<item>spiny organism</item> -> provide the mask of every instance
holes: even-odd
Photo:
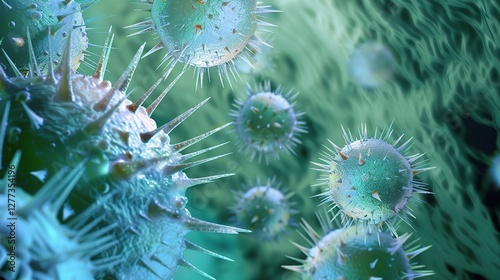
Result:
[[[431,246],[421,247],[415,244],[418,240],[413,241],[408,244],[404,244],[412,234],[404,234],[397,238],[393,238],[389,233],[381,232],[366,232],[355,226],[333,230],[324,216],[318,215],[325,234],[322,238],[304,219],[302,227],[311,240],[307,240],[311,248],[309,249],[303,246],[293,243],[297,247],[308,257],[304,260],[292,258],[302,264],[296,265],[282,266],[285,268],[302,274],[302,279],[320,280],[361,279],[413,279],[433,275],[431,270],[421,270],[423,266],[410,262],[414,257],[427,250]]]
[[[142,45],[127,68],[114,85],[102,80],[113,37],[109,35],[95,72],[92,77],[74,73],[70,66],[71,39],[68,41],[58,68],[54,70],[49,62],[48,75],[35,76],[39,72],[35,63],[31,61],[32,72],[26,77],[9,78],[0,67],[0,86],[2,126],[0,136],[4,141],[2,157],[12,155],[13,151],[22,150],[27,160],[21,159],[18,175],[19,185],[32,187],[26,190],[33,193],[39,186],[30,174],[43,170],[50,176],[57,173],[60,168],[74,167],[82,160],[86,160],[84,174],[69,197],[68,204],[77,214],[85,212],[92,204],[97,203],[91,213],[96,230],[91,230],[89,234],[95,234],[106,229],[106,235],[118,241],[116,246],[100,253],[99,257],[106,259],[117,256],[116,264],[95,276],[124,279],[132,275],[138,279],[172,278],[178,266],[188,267],[210,278],[183,258],[183,250],[188,249],[200,251],[221,258],[226,258],[195,245],[185,239],[185,234],[191,230],[235,234],[244,230],[210,223],[192,217],[186,207],[185,191],[189,187],[231,175],[226,174],[190,179],[182,172],[188,168],[217,159],[224,155],[193,161],[187,160],[223,145],[218,145],[182,155],[181,151],[224,128],[227,124],[195,137],[179,143],[170,143],[169,133],[205,103],[207,99],[159,128],[150,116],[163,97],[163,93],[147,108],[142,107],[143,102],[161,82],[161,77],[138,101],[132,102],[127,99],[127,88],[142,53]]]
[[[367,88],[377,88],[388,82],[392,77],[395,66],[395,60],[390,50],[382,42],[370,41],[359,45],[351,55],[349,61],[348,67],[349,73],[354,81]]]
[[[156,0],[141,0],[151,7],[146,10],[151,12],[151,18],[129,26],[129,28],[139,30],[131,35],[134,35],[152,31],[156,32],[160,40],[145,56],[163,48],[167,50],[164,61],[170,60],[166,76],[179,61],[185,64],[182,74],[189,65],[194,66],[196,70],[197,84],[202,85],[205,71],[210,67],[217,66],[219,76],[222,83],[222,76],[226,76],[229,82],[229,71],[234,76],[238,75],[234,63],[234,59],[240,59],[251,65],[251,61],[247,56],[247,51],[249,46],[256,50],[260,51],[259,43],[264,42],[257,36],[257,32],[273,25],[259,19],[259,15],[276,11],[267,6],[262,6],[255,0],[226,1],[222,0],[199,0],[195,1],[175,0],[168,1]]]
[[[292,216],[298,212],[292,208],[294,203],[289,201],[294,193],[286,193],[280,188],[280,184],[276,181],[276,177],[268,180],[262,184],[258,178],[255,183],[243,185],[244,191],[234,193],[236,204],[230,208],[234,216],[234,221],[237,226],[251,230],[254,235],[259,239],[266,240],[271,240],[278,237],[286,231],[288,227],[294,225]]]
[[[82,16],[82,10],[98,0],[79,1],[69,0],[64,1],[60,0],[3,0],[0,6],[0,47],[6,55],[0,55],[0,63],[9,76],[15,75],[17,70],[24,75],[29,71],[34,71],[30,67],[30,59],[38,64],[38,68],[43,74],[48,70],[49,54],[54,58],[53,62],[57,64],[63,51],[68,34],[72,31],[71,68],[76,70],[84,58],[84,53],[88,46],[88,40],[84,20]],[[29,57],[34,56],[35,60]]]
[[[251,153],[251,161],[258,155],[259,163],[263,155],[268,163],[270,156],[278,160],[281,149],[282,151],[294,153],[293,149],[297,143],[301,143],[296,137],[301,133],[306,133],[305,127],[305,122],[299,120],[305,113],[294,110],[295,100],[298,94],[291,90],[283,94],[283,89],[280,85],[274,92],[271,89],[270,81],[266,81],[263,85],[261,84],[253,89],[248,85],[246,90],[247,98],[245,101],[236,99],[233,105],[235,109],[231,111],[230,115],[234,121],[234,127],[239,139],[239,150],[247,153]]]
[[[0,213],[1,220],[7,223],[0,228],[1,245],[0,252],[3,256],[0,260],[0,278],[8,279],[91,279],[96,271],[102,270],[113,265],[117,258],[112,256],[106,258],[92,259],[105,250],[114,247],[117,243],[113,236],[105,234],[114,227],[114,224],[92,233],[95,223],[87,223],[91,216],[89,211],[78,216],[74,221],[79,221],[79,225],[70,226],[61,223],[57,217],[62,205],[85,171],[84,165],[85,161],[80,162],[71,171],[68,167],[61,169],[51,178],[32,196],[25,192],[22,185],[18,185],[16,181],[20,156],[18,151],[9,165],[3,168],[4,175],[0,183],[0,207],[5,210]]]
[[[325,184],[329,188],[319,196],[324,197],[323,203],[333,203],[332,211],[338,207],[337,215],[342,214],[343,220],[346,226],[350,226],[354,222],[360,223],[368,229],[368,225],[377,224],[380,228],[385,223],[393,234],[397,235],[392,222],[393,218],[397,217],[411,226],[409,219],[405,214],[412,216],[408,203],[413,193],[420,193],[427,194],[425,184],[415,180],[413,175],[432,169],[432,167],[425,168],[415,162],[425,154],[421,153],[409,156],[404,155],[411,138],[400,146],[396,147],[404,135],[402,135],[391,144],[387,142],[393,132],[392,125],[378,136],[376,129],[374,138],[368,138],[366,124],[362,124],[359,133],[359,139],[354,139],[350,131],[346,132],[342,126],[343,135],[346,145],[342,148],[329,141],[335,150],[328,148],[321,159],[325,163],[313,163],[321,168],[318,170],[324,172],[321,185]]]

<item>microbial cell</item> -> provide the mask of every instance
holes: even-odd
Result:
[[[251,161],[257,156],[260,163],[262,156],[268,162],[270,157],[277,159],[279,158],[279,151],[283,151],[294,153],[293,148],[300,142],[297,137],[301,133],[305,133],[305,123],[300,119],[305,113],[294,110],[295,100],[298,94],[291,90],[286,93],[282,93],[283,89],[280,85],[275,91],[271,90],[270,82],[266,81],[263,86],[262,84],[255,88],[247,87],[246,93],[247,95],[247,100],[236,100],[233,105],[235,109],[231,111],[230,115],[234,122],[234,127],[239,139],[239,150],[247,154],[251,154]]]
[[[321,194],[324,203],[329,203],[333,205],[332,210],[337,209],[337,215],[342,215],[345,226],[358,221],[367,228],[371,225],[376,225],[380,227],[385,223],[393,234],[397,235],[392,222],[395,216],[410,225],[410,221],[405,214],[409,208],[408,203],[414,193],[420,193],[427,194],[426,185],[414,179],[414,175],[433,168],[425,167],[415,162],[425,154],[421,153],[409,156],[404,155],[411,139],[398,146],[403,137],[403,134],[391,144],[387,142],[393,132],[392,125],[378,136],[376,130],[374,138],[368,138],[366,125],[362,124],[359,133],[359,139],[354,139],[350,131],[346,132],[342,126],[343,136],[346,144],[342,149],[330,141],[333,149],[328,148],[322,159],[323,163],[315,163],[323,173],[322,179],[324,184],[328,186],[327,190]]]
[[[354,81],[366,88],[377,88],[388,82],[392,77],[395,66],[395,61],[389,48],[382,43],[378,42],[367,42],[358,46],[351,55],[348,64],[349,73]]]
[[[276,182],[276,178],[268,179],[265,183],[261,183],[258,178],[255,183],[243,186],[244,191],[236,192],[235,195],[236,204],[230,209],[233,213],[235,224],[239,227],[251,230],[254,235],[259,239],[266,240],[271,240],[278,237],[286,231],[289,226],[294,224],[292,216],[298,212],[292,208],[293,204],[289,199],[294,193],[286,193],[280,188],[280,184]]]

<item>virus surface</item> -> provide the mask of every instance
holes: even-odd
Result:
[[[386,131],[382,131],[379,139],[376,132],[374,138],[368,138],[366,126],[362,124],[359,133],[360,139],[354,140],[349,130],[348,133],[342,128],[346,146],[341,148],[331,142],[335,151],[328,149],[321,160],[327,164],[317,164],[321,171],[328,173],[323,175],[324,184],[328,186],[327,191],[321,194],[324,203],[330,202],[334,205],[332,209],[339,208],[338,214],[342,214],[346,225],[350,225],[353,222],[359,222],[364,225],[375,224],[381,226],[384,222],[395,236],[396,234],[391,219],[397,217],[410,225],[410,221],[404,214],[409,212],[408,202],[413,193],[428,193],[425,189],[425,184],[415,181],[414,175],[430,169],[417,166],[414,162],[424,154],[417,154],[410,156],[404,156],[404,151],[411,139],[407,141],[400,146],[396,147],[403,135],[391,144],[387,142],[393,131],[391,127]]]
[[[293,153],[293,149],[300,141],[296,138],[299,133],[305,133],[304,122],[300,121],[300,117],[305,113],[295,111],[293,106],[295,105],[295,99],[298,93],[293,94],[292,91],[282,94],[282,88],[278,87],[274,93],[271,89],[270,82],[266,81],[264,85],[261,85],[254,89],[248,87],[246,92],[248,97],[245,101],[240,100],[236,100],[234,104],[235,109],[231,111],[230,115],[234,121],[234,127],[239,139],[239,150],[247,153],[251,153],[251,161],[258,155],[259,163],[263,155],[268,163],[270,156],[278,160],[280,150]]]
[[[245,53],[248,46],[252,47],[256,50],[260,50],[257,43],[262,41],[256,36],[256,32],[264,26],[271,25],[257,18],[259,14],[274,12],[267,6],[260,6],[256,0],[230,1],[217,0],[209,1],[194,1],[174,0],[170,1],[148,0],[146,2],[151,5],[151,19],[129,26],[131,29],[141,29],[133,35],[155,30],[161,41],[146,54],[147,55],[162,48],[166,48],[167,52],[164,60],[173,59],[172,68],[179,61],[196,67],[198,83],[202,84],[204,72],[208,67],[219,66],[219,75],[222,80],[223,75],[229,78],[228,70],[236,76],[236,70],[233,59],[241,59],[251,64]]]
[[[74,73],[70,66],[71,40],[68,40],[59,67],[54,71],[49,63],[48,75],[34,75],[40,72],[33,60],[30,64],[33,70],[27,77],[9,78],[0,67],[0,86],[2,125],[0,131],[2,142],[2,166],[16,151],[21,150],[26,160],[21,159],[16,179],[20,186],[26,186],[26,192],[34,193],[41,187],[36,174],[46,172],[49,177],[55,176],[62,167],[76,168],[82,160],[86,162],[82,176],[69,196],[68,203],[77,215],[89,216],[93,219],[83,227],[95,238],[105,232],[105,238],[117,241],[116,245],[99,253],[99,258],[115,260],[114,265],[98,272],[97,277],[127,278],[131,275],[140,279],[172,278],[179,266],[184,266],[210,278],[183,258],[184,249],[198,250],[220,258],[225,258],[191,243],[183,237],[191,230],[234,234],[242,230],[194,219],[186,208],[187,199],[184,195],[188,187],[214,180],[229,174],[190,179],[182,171],[186,169],[216,159],[220,156],[193,161],[187,160],[216,148],[221,145],[182,155],[183,150],[227,126],[222,126],[196,137],[174,144],[170,142],[169,133],[205,103],[207,99],[159,128],[150,117],[163,95],[159,97],[147,108],[141,107],[142,103],[158,85],[160,80],[137,101],[133,103],[126,98],[127,87],[142,53],[144,45],[138,51],[127,68],[115,84],[102,80],[110,48],[109,36],[93,77]]]
[[[9,56],[0,55],[0,63],[9,76],[13,76],[18,69],[23,75],[30,71],[30,56],[34,56],[40,72],[47,73],[50,56],[52,56],[56,65],[60,58],[65,45],[66,37],[72,32],[71,66],[73,70],[77,69],[84,57],[84,53],[88,46],[88,40],[85,27],[85,23],[82,16],[82,6],[76,1],[71,0],[67,1],[53,0],[49,1],[31,0],[33,1],[4,0],[0,7],[0,48]],[[96,1],[86,1],[84,7],[86,7]]]
[[[350,279],[413,279],[433,275],[433,271],[421,270],[422,266],[410,262],[414,257],[428,249],[430,246],[421,248],[413,242],[404,247],[414,246],[410,249],[403,248],[405,242],[410,238],[411,234],[404,234],[397,238],[393,238],[390,234],[382,232],[371,233],[362,231],[356,226],[328,231],[322,238],[307,222],[303,221],[303,227],[313,243],[313,247],[309,249],[294,243],[308,257],[304,260],[298,260],[303,264],[299,265],[285,266],[283,267],[303,274],[301,279],[320,279],[327,280]],[[322,227],[328,229],[327,220],[321,220]]]
[[[231,209],[234,215],[234,219],[237,226],[250,230],[260,239],[272,240],[285,232],[290,225],[293,225],[292,215],[298,212],[292,208],[293,204],[289,201],[293,193],[287,194],[282,191],[275,178],[268,179],[266,183],[261,184],[259,178],[252,186],[244,185],[245,192],[235,192],[236,203]]]
[[[395,65],[395,61],[391,52],[385,45],[379,42],[367,42],[360,45],[351,55],[348,66],[350,75],[351,75],[352,79],[364,87],[369,88],[374,88],[379,87],[391,79]]]

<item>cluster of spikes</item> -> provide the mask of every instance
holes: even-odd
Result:
[[[227,143],[221,144],[184,155],[177,154],[185,149],[223,129],[232,123],[228,123],[193,138],[171,145],[172,153],[168,156],[130,161],[124,160],[118,160],[110,164],[109,173],[110,177],[115,180],[126,181],[143,172],[154,167],[161,167],[164,176],[174,176],[176,180],[176,186],[181,192],[192,186],[212,182],[217,179],[235,174],[223,174],[197,178],[188,178],[184,176],[179,176],[178,172],[183,171],[191,167],[212,161],[228,154],[225,154],[191,162],[185,162],[191,158],[219,147]],[[56,92],[52,99],[57,102],[75,102],[72,80],[73,71],[70,66],[71,39],[68,39],[59,66],[55,68],[53,58],[49,57],[48,70],[46,74],[42,73],[37,63],[31,42],[28,39],[29,56],[30,60],[29,71],[24,75],[20,72],[6,54],[7,59],[15,74],[16,78],[9,78],[0,66],[0,86],[4,88],[15,87],[16,81],[40,77],[47,83],[56,86]],[[94,111],[103,113],[100,117],[86,125],[80,131],[68,137],[70,141],[102,134],[105,125],[122,106],[126,98],[122,99],[114,105],[110,107],[111,101],[117,92],[126,92],[129,84],[140,59],[144,48],[144,43],[134,56],[132,60],[118,80],[101,100],[97,101],[93,107]],[[42,205],[50,205],[51,215],[59,212],[60,206],[77,182],[85,168],[82,162],[69,175],[63,178],[64,172],[58,173],[53,179],[49,181],[36,197],[44,196],[40,199],[35,198],[24,211],[28,214],[33,209],[37,209]],[[80,251],[89,255],[86,240],[98,240],[96,244],[102,244],[101,249],[92,253],[99,252],[117,244],[110,242],[110,237],[103,235],[112,228],[103,228],[93,233],[87,233],[101,221],[95,220],[89,224],[84,226],[92,211],[88,210],[76,218],[75,225],[71,228],[79,233],[78,238],[84,241]],[[199,231],[232,234],[249,231],[233,227],[220,225],[204,221],[191,217],[188,212],[184,212],[181,223],[186,231]],[[153,130],[140,133],[140,138],[143,143],[147,144],[152,138],[161,133],[168,134],[204,104],[209,98],[183,113],[169,122]],[[114,36],[110,29],[100,57],[92,77],[102,86],[109,82],[103,80]],[[139,109],[144,110],[143,103],[163,80],[163,76],[136,101],[124,107],[132,113],[136,113]],[[30,97],[23,101],[21,95],[20,102],[31,123],[32,129],[40,129],[44,124],[44,119],[31,110],[25,102]],[[0,152],[2,152],[8,126],[11,101],[7,100],[5,104],[0,131]],[[179,212],[173,211],[169,208],[154,201],[148,206],[156,214],[170,218],[179,216]],[[231,260],[223,256],[210,251],[183,239],[184,248],[204,253],[225,260]],[[108,269],[121,261],[118,256],[111,256],[93,263],[96,268]],[[145,110],[147,116],[151,116],[172,86],[171,83]],[[210,279],[214,278],[192,265],[181,256],[176,264],[190,269]],[[57,199],[52,196],[55,184],[62,180],[69,180],[67,185],[61,184],[64,195],[60,195]],[[153,274],[161,278],[147,264],[139,262],[139,265],[144,267]],[[181,200],[177,206],[179,210],[184,210],[187,200]],[[160,259],[152,258],[157,262],[164,265]],[[0,154],[0,162],[2,162],[3,153]],[[146,217],[151,222],[154,217]],[[56,202],[47,203],[55,198]],[[175,163],[171,164],[173,156]],[[124,138],[129,137],[124,134]]]

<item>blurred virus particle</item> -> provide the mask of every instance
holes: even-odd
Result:
[[[0,54],[0,64],[9,76],[13,76],[17,68],[24,76],[28,72],[34,70],[29,68],[30,56],[34,56],[40,72],[46,73],[48,69],[49,56],[53,56],[53,62],[57,64],[62,54],[66,40],[70,32],[72,33],[71,66],[73,70],[77,69],[84,58],[84,53],[88,46],[88,40],[85,27],[85,23],[82,16],[82,10],[97,0],[82,2],[82,6],[76,1],[46,0],[42,1],[38,0],[3,0],[0,6],[0,47],[6,55]]]
[[[391,52],[385,45],[379,42],[365,42],[357,47],[350,57],[348,64],[348,70],[353,80],[366,88],[377,88],[389,81],[392,77],[395,66],[395,61]]]
[[[267,6],[260,6],[256,0],[227,1],[219,0],[204,0],[196,1],[174,0],[169,1],[155,0],[142,0],[150,5],[151,18],[128,27],[132,29],[139,29],[134,35],[155,30],[160,39],[159,43],[148,52],[145,56],[165,47],[167,51],[164,61],[170,60],[168,68],[172,69],[179,60],[187,66],[191,65],[196,68],[197,84],[202,84],[204,73],[209,67],[218,66],[218,73],[222,83],[222,76],[226,76],[229,82],[229,71],[234,77],[238,74],[233,60],[240,59],[250,64],[248,49],[260,50],[259,43],[266,45],[256,34],[260,30],[265,31],[265,27],[274,26],[259,19],[259,15],[276,11]]]
[[[253,89],[248,86],[246,92],[248,98],[244,101],[237,99],[233,105],[235,109],[231,110],[230,116],[233,118],[235,130],[239,138],[239,148],[240,152],[251,153],[251,161],[258,155],[258,162],[264,156],[267,164],[271,155],[275,159],[279,158],[279,150],[294,153],[293,149],[297,144],[301,143],[296,137],[301,133],[306,133],[304,126],[304,122],[299,120],[305,113],[294,111],[295,101],[298,93],[292,93],[292,89],[283,95],[281,85],[274,92],[271,90],[270,81],[266,81],[262,87],[262,84]]]
[[[492,162],[490,172],[491,176],[493,179],[495,185],[499,188],[500,188],[500,154],[497,154],[492,160]]]
[[[402,140],[403,134],[391,144],[387,142],[393,133],[392,124],[387,130],[383,130],[378,138],[376,129],[374,138],[368,138],[365,124],[362,124],[359,133],[360,139],[354,139],[350,131],[346,132],[342,126],[343,136],[346,144],[342,149],[330,141],[334,149],[327,148],[328,152],[323,153],[322,163],[313,163],[320,167],[319,171],[325,172],[321,179],[328,189],[319,195],[324,197],[323,203],[332,203],[332,212],[335,208],[339,210],[336,215],[342,214],[342,219],[346,227],[350,226],[353,222],[360,223],[367,229],[374,224],[381,228],[384,222],[393,234],[397,236],[392,220],[397,217],[411,227],[411,222],[405,214],[412,216],[408,203],[413,193],[429,194],[424,183],[416,181],[414,175],[433,168],[431,167],[425,168],[415,162],[425,154],[421,153],[409,156],[404,155],[411,138],[400,146],[395,147]]]
[[[356,226],[333,230],[329,228],[327,220],[322,220],[321,223],[326,235],[322,237],[304,220],[302,226],[311,240],[307,240],[312,248],[308,248],[294,243],[307,257],[305,260],[293,259],[302,263],[301,265],[295,265],[283,266],[284,268],[301,273],[303,279],[319,280],[358,279],[412,279],[434,275],[431,270],[421,270],[423,266],[411,261],[416,256],[427,250],[430,246],[421,248],[419,245],[415,244],[418,240],[405,244],[412,234],[404,234],[397,238],[393,238],[389,233],[379,232],[368,232],[362,231]]]
[[[171,279],[179,266],[187,267],[209,278],[207,274],[197,268],[183,258],[184,249],[200,251],[222,259],[226,258],[187,241],[184,236],[190,231],[200,231],[235,234],[244,230],[211,223],[192,217],[186,207],[188,201],[184,194],[188,187],[209,182],[232,174],[226,174],[197,178],[188,178],[183,171],[191,167],[212,161],[225,155],[191,161],[192,158],[222,146],[218,145],[182,155],[183,150],[228,126],[228,124],[179,143],[170,143],[169,134],[180,124],[205,103],[207,99],[160,127],[150,117],[163,96],[158,97],[148,108],[142,107],[143,102],[160,83],[161,77],[137,102],[127,100],[127,88],[142,54],[144,43],[139,49],[126,69],[114,85],[103,79],[113,37],[109,33],[93,76],[86,76],[74,73],[70,65],[72,39],[68,39],[58,69],[53,69],[50,60],[48,74],[38,76],[39,70],[32,56],[29,75],[10,78],[0,67],[0,104],[2,120],[0,130],[2,154],[2,171],[7,166],[5,160],[12,157],[18,149],[23,153],[17,173],[17,182],[27,193],[35,193],[42,187],[36,174],[46,173],[49,179],[62,169],[76,168],[81,161],[85,161],[83,174],[68,198],[69,207],[75,212],[74,217],[91,215],[81,223],[77,221],[77,227],[88,232],[88,240],[116,240],[116,245],[104,250],[95,247],[99,259],[113,260],[114,264],[94,274],[96,278],[126,279],[131,275],[138,279]],[[58,243],[48,237],[42,236],[40,241]],[[59,194],[57,200],[65,200],[65,196]],[[67,257],[58,253],[59,258]],[[59,235],[64,233],[50,232]]]
[[[32,196],[25,192],[16,182],[17,170],[21,153],[17,152],[10,164],[3,169],[5,172],[0,182],[0,206],[7,211],[0,212],[0,218],[8,224],[0,228],[0,235],[2,242],[0,246],[0,252],[2,256],[0,260],[0,278],[8,280],[15,279],[74,279],[79,280],[92,279],[95,272],[112,265],[117,258],[93,258],[103,251],[115,246],[117,242],[113,236],[106,235],[106,231],[112,229],[113,225],[92,234],[88,233],[93,229],[92,223],[88,227],[69,226],[61,223],[57,217],[62,206],[67,197],[83,174],[85,161],[78,164],[72,170],[65,168],[60,170],[51,178]],[[92,217],[87,213],[76,218],[84,224]]]
[[[293,204],[290,200],[294,193],[286,193],[280,188],[280,184],[276,182],[276,178],[268,179],[263,185],[258,178],[253,185],[243,185],[244,192],[235,192],[235,196],[236,204],[231,209],[234,216],[235,224],[240,227],[251,230],[254,235],[259,239],[264,240],[272,240],[277,238],[285,232],[289,226],[294,224],[292,216],[298,212],[292,208]]]

